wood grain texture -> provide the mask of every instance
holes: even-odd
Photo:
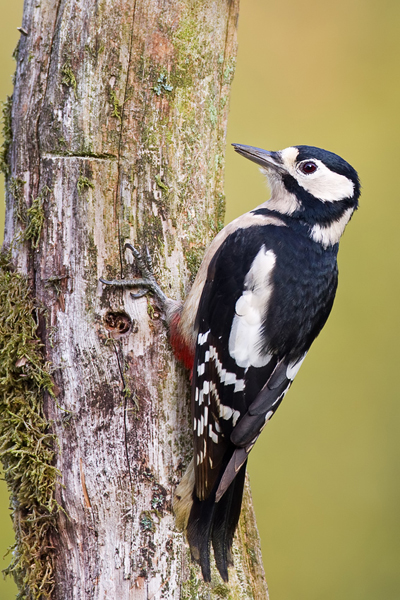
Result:
[[[61,507],[56,530],[50,542],[55,548],[55,600],[119,599],[268,598],[249,489],[235,547],[235,564],[228,587],[214,571],[212,585],[206,585],[192,562],[183,536],[175,530],[171,504],[172,495],[191,454],[190,410],[188,374],[172,358],[165,327],[154,299],[133,300],[127,291],[103,287],[98,278],[131,277],[135,270],[122,250],[125,241],[149,247],[158,277],[167,294],[179,300],[185,296],[205,247],[221,226],[223,215],[223,162],[229,91],[235,65],[238,0],[40,0],[25,0],[23,26],[29,34],[20,39],[12,114],[11,177],[23,181],[23,200],[28,208],[39,197],[45,217],[37,249],[27,242],[14,245],[13,256],[19,270],[28,275],[36,299],[46,308],[39,320],[39,329],[58,392],[56,401],[46,397],[46,413],[57,439],[55,463],[61,474],[57,495]],[[16,202],[10,191],[7,196],[6,245],[25,227],[17,218]]]

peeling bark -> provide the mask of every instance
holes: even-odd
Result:
[[[205,247],[221,227],[224,213],[223,178],[224,147],[229,93],[235,65],[238,0],[56,0],[25,0],[23,26],[29,35],[20,37],[12,112],[12,141],[10,146],[5,245],[13,244],[13,260],[30,281],[35,299],[47,309],[39,317],[39,330],[47,359],[52,365],[57,398],[45,397],[45,412],[56,437],[56,466],[59,470],[57,528],[48,543],[55,548],[53,599],[74,600],[111,598],[137,600],[220,598],[268,598],[250,493],[246,486],[244,508],[234,547],[235,564],[227,587],[214,571],[212,584],[204,584],[181,533],[176,532],[171,507],[172,494],[191,455],[190,411],[188,373],[173,359],[158,307],[152,298],[131,299],[129,292],[102,287],[98,278],[131,277],[135,266],[128,264],[122,250],[126,240],[150,249],[158,279],[170,297],[184,298]],[[31,237],[26,235],[30,217],[22,218],[34,201],[45,217]],[[18,199],[11,183],[20,182]]]

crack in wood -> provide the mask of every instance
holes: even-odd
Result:
[[[97,160],[100,161],[116,161],[118,157],[112,154],[99,154],[61,153],[44,153],[41,158],[54,160],[57,159],[77,159],[91,161]]]
[[[117,220],[118,238],[120,265],[120,274],[122,279],[123,273],[123,250],[121,242],[121,229],[120,225],[121,219],[121,202],[120,204],[118,212],[117,211],[118,198],[121,186],[120,180],[121,172],[121,149],[122,143],[125,108],[127,97],[127,93],[129,85],[129,75],[131,66],[133,42],[133,35],[135,19],[136,5],[136,0],[135,0],[133,4],[131,27],[129,46],[128,60],[124,93],[121,114],[120,133],[118,143],[118,170],[116,187],[114,205],[114,214]]]
[[[80,459],[80,469],[81,483],[85,502],[85,506],[90,509],[92,508],[88,494],[86,485],[85,481],[85,477],[83,469],[83,462],[81,457]]]
[[[36,121],[35,125],[36,145],[38,155],[40,158],[41,152],[41,148],[39,130],[40,122],[42,111],[43,105],[46,99],[47,92],[49,79],[50,69],[52,57],[52,51],[54,46],[55,38],[58,32],[57,24],[62,0],[59,0],[57,7],[54,21],[53,26],[53,30],[51,35],[50,52],[47,68],[44,91],[43,92],[41,102]],[[37,189],[40,189],[40,180],[41,170],[39,165],[38,179],[37,184]]]
[[[126,391],[128,390],[126,383],[121,362],[118,351],[117,345],[114,339],[113,341],[113,345],[117,360],[119,370],[121,377],[123,385],[124,405],[124,444],[127,464],[129,477],[130,482],[131,492],[133,491],[133,482],[130,462],[129,458],[129,454],[127,434],[127,402],[128,400]]]

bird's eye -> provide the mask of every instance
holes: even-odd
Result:
[[[308,175],[314,173],[317,169],[318,168],[316,164],[312,161],[309,161],[302,163],[299,168],[302,173]]]

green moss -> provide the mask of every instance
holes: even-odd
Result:
[[[23,187],[26,182],[19,178],[12,177],[8,184],[10,192],[14,198],[16,202],[16,216],[20,222],[26,225],[28,222],[28,209],[24,198],[23,191]]]
[[[78,193],[81,195],[82,194],[84,190],[90,189],[94,189],[95,186],[93,182],[88,179],[88,178],[81,175],[78,179],[77,184]]]
[[[27,209],[27,226],[24,235],[24,240],[30,240],[33,248],[37,248],[40,240],[41,232],[45,217],[43,206],[44,199],[44,195],[52,191],[45,185],[38,197],[32,201],[31,207]]]
[[[97,60],[98,56],[104,52],[105,48],[104,43],[102,43],[99,45],[96,43],[94,47],[89,46],[89,44],[85,44],[85,49],[91,57],[93,60]]]
[[[61,79],[62,83],[68,87],[72,87],[74,93],[76,99],[77,97],[77,82],[74,74],[71,67],[70,61],[68,58],[61,69],[62,81]]]
[[[153,321],[155,312],[154,306],[151,303],[149,299],[148,298],[147,305],[147,312],[151,320],[152,319]]]
[[[161,178],[157,175],[155,175],[155,180],[158,186],[159,187],[164,191],[168,192],[169,190],[168,186],[163,182],[162,182]]]
[[[122,391],[123,398],[126,400],[128,400],[130,399],[132,395],[132,391],[130,387],[129,386],[125,384],[125,385]]]
[[[12,96],[7,96],[6,102],[2,102],[2,123],[3,127],[2,131],[3,137],[3,141],[0,152],[0,169],[6,177],[9,175],[10,171],[8,160],[9,149],[12,139],[11,117],[12,103]]]
[[[68,278],[67,274],[66,276],[54,275],[56,276],[51,276],[45,280],[45,286],[46,288],[50,288],[52,287],[55,291],[55,292],[58,297],[61,293],[62,289],[62,282],[63,280]]]
[[[40,236],[44,220],[44,212],[42,203],[42,199],[39,197],[32,201],[31,207],[27,211],[28,224],[23,237],[27,240],[31,240],[33,248],[37,248],[38,244],[39,244]]]
[[[52,545],[48,536],[54,527],[57,504],[54,498],[57,472],[54,466],[54,437],[49,431],[49,425],[43,414],[43,393],[53,395],[53,384],[41,351],[41,346],[37,337],[37,324],[33,316],[36,308],[32,299],[26,278],[13,270],[9,256],[3,253],[0,257],[0,456],[4,467],[5,479],[10,490],[16,541],[13,551],[11,563],[5,573],[13,575],[19,588],[18,600],[38,600],[50,597],[54,585]]]
[[[116,95],[115,91],[111,88],[110,93],[111,104],[113,108],[112,116],[116,117],[119,121],[121,124],[122,120],[122,106],[119,102]]]
[[[228,586],[222,583],[219,583],[213,587],[213,594],[217,597],[223,599],[232,597],[229,589]]]

